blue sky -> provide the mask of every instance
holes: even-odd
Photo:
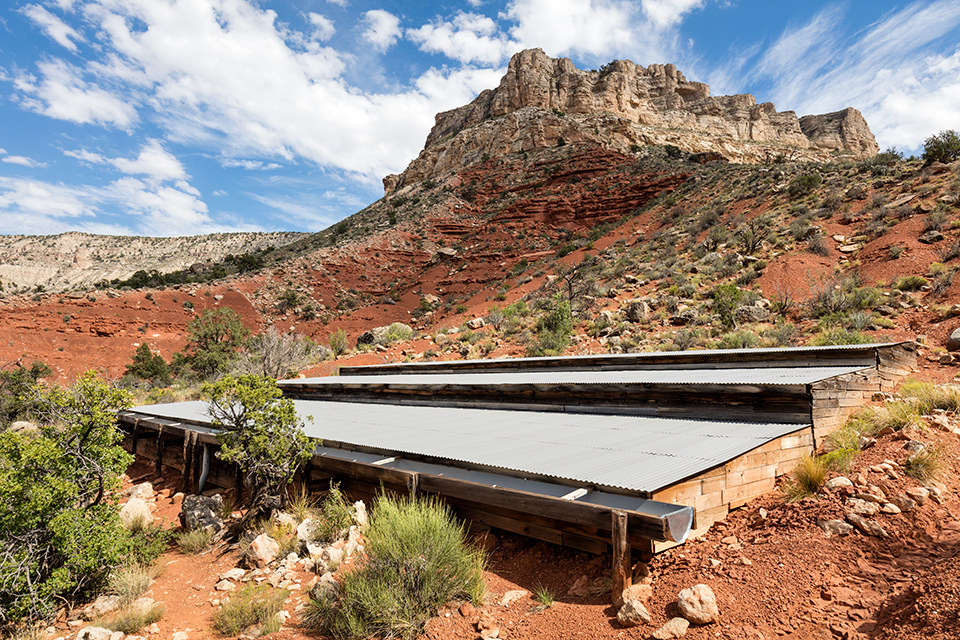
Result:
[[[753,0],[455,0],[439,3],[351,0],[12,0],[0,10],[0,234],[53,234],[75,229],[92,233],[167,236],[229,231],[320,230],[381,197],[383,175],[401,171],[420,150],[437,112],[467,103],[481,90],[497,86],[511,54],[523,48],[542,47],[548,55],[570,57],[581,68],[595,68],[615,58],[642,64],[674,62],[688,79],[710,83],[713,94],[747,93],[803,115],[854,106],[863,111],[881,146],[916,153],[927,135],[960,125],[960,0],[808,2]]]

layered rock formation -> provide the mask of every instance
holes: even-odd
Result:
[[[383,178],[386,192],[431,177],[438,177],[478,161],[486,155],[492,157],[570,142],[590,141],[620,152],[629,152],[638,145],[670,144],[692,153],[713,152],[735,162],[762,161],[780,155],[802,160],[827,160],[838,152],[865,158],[880,150],[863,116],[852,107],[835,113],[799,118],[791,111],[777,112],[772,103],[757,104],[752,94],[712,97],[708,84],[689,81],[672,64],[643,67],[626,60],[618,60],[598,71],[578,70],[568,58],[552,59],[538,48],[515,53],[497,89],[484,91],[469,105],[438,114],[423,151],[402,174]]]

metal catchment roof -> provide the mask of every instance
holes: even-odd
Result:
[[[729,461],[774,439],[806,427],[795,424],[732,422],[637,416],[620,416],[391,405],[295,400],[296,411],[306,423],[306,435],[321,440],[326,448],[362,451],[385,457],[449,461],[449,464],[522,478],[549,479],[631,493],[649,494]],[[210,424],[203,401],[136,407],[132,412],[202,424]]]
[[[447,386],[470,385],[582,385],[593,384],[616,385],[738,385],[771,386],[804,385],[863,370],[868,367],[861,365],[846,366],[730,368],[726,369],[646,369],[583,371],[548,371],[506,372],[444,373],[356,375],[285,380],[277,382],[281,388],[310,386],[323,389],[350,386],[393,386],[440,385]]]

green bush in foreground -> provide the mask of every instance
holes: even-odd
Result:
[[[427,620],[444,604],[458,598],[467,598],[479,604],[484,594],[482,554],[465,543],[463,530],[445,506],[432,499],[411,500],[382,496],[376,503],[366,535],[367,560],[354,571],[344,574],[339,598],[335,600],[313,600],[304,619],[340,640],[376,637],[415,638],[420,634]]]
[[[80,377],[71,389],[33,390],[44,425],[37,434],[0,432],[0,628],[45,619],[63,604],[93,594],[104,586],[113,570],[134,560],[151,561],[136,552],[153,552],[163,545],[152,526],[133,533],[123,528],[117,507],[106,500],[110,491],[119,488],[119,477],[133,459],[117,445],[121,437],[115,426],[116,412],[131,405],[128,393],[110,386],[90,372]]]
[[[801,458],[797,467],[793,472],[793,481],[784,487],[790,501],[797,501],[805,497],[814,496],[820,491],[827,478],[828,467],[825,461],[819,457],[805,454]]]

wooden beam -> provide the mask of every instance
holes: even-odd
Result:
[[[632,572],[631,549],[628,543],[628,519],[626,513],[615,509],[612,513],[612,599],[615,603],[620,597],[623,591],[632,584]]]
[[[561,499],[573,501],[578,499],[590,493],[591,489],[587,488],[579,488],[561,497]]]

